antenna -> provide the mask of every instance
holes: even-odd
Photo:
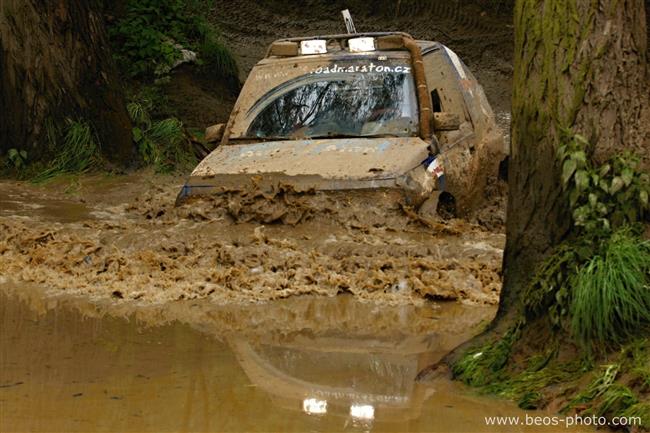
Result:
[[[351,14],[350,15],[349,9],[346,9],[341,11],[343,18],[347,31],[348,34],[352,34],[357,33],[354,24]]]

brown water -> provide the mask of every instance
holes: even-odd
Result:
[[[174,200],[183,179],[142,173],[121,177],[92,176],[40,186],[17,182],[0,181],[0,276],[10,277],[17,283],[36,283],[54,291],[104,298],[119,298],[151,303],[193,299],[209,299],[216,302],[264,301],[302,294],[334,295],[343,292],[374,302],[414,304],[429,298],[440,300],[463,300],[484,304],[497,303],[504,234],[458,219],[443,222],[418,219],[414,212],[407,213],[389,193],[379,191],[375,194],[312,193],[297,195],[282,189],[269,193],[252,187],[174,208]]]
[[[299,297],[260,304],[215,305],[202,300],[155,306],[112,305],[108,303],[90,303],[78,297],[45,297],[41,291],[4,283],[0,289],[0,431],[265,431],[356,431],[509,432],[552,431],[535,428],[486,426],[484,416],[525,416],[512,403],[475,395],[472,391],[444,378],[428,383],[417,383],[414,379],[419,370],[480,329],[494,313],[494,307],[464,306],[456,303],[430,304],[423,306],[390,306],[359,302],[346,295],[333,298]]]

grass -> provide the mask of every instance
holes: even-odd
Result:
[[[100,159],[99,154],[100,147],[90,124],[82,120],[72,120],[68,119],[62,144],[57,151],[57,155],[48,166],[47,168],[34,176],[32,180],[35,182],[43,182],[64,174],[76,174],[85,172],[97,165]]]
[[[621,412],[620,416],[624,417],[629,420],[636,418],[640,420],[640,426],[650,426],[650,403],[644,402],[640,402],[630,406]]]
[[[134,124],[138,125],[142,125],[146,127],[151,127],[151,119],[148,110],[143,102],[129,102],[126,107],[129,115]]]
[[[457,362],[452,367],[452,372],[454,377],[471,386],[481,387],[493,383],[505,366],[509,358],[512,348],[512,346],[519,336],[519,326],[515,326],[505,335],[500,339],[495,342],[488,343],[480,348],[469,351]]]
[[[588,349],[596,345],[602,347],[613,344],[619,344],[638,333],[641,328],[650,322],[650,290],[648,276],[650,268],[650,246],[647,241],[643,242],[628,229],[623,229],[616,232],[603,244],[602,251],[587,262],[571,277],[570,282],[573,291],[571,305],[571,329],[577,340]]]
[[[154,166],[157,172],[170,172],[176,169],[182,169],[194,163],[195,159],[187,145],[187,139],[182,122],[175,118],[169,118],[157,121],[152,121],[148,109],[149,104],[145,102],[132,102],[127,105],[127,110],[135,126],[133,130],[133,138],[137,145],[139,153],[146,164]]]
[[[486,391],[503,397],[517,401],[519,407],[523,409],[536,409],[545,406],[545,399],[543,391],[546,387],[556,384],[569,382],[579,378],[592,367],[586,359],[577,359],[572,361],[564,363],[556,363],[545,365],[541,368],[537,369],[533,367],[487,387]],[[550,356],[546,360],[550,360]]]

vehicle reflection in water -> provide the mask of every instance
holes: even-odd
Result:
[[[442,432],[513,431],[507,427],[485,426],[484,416],[524,415],[512,403],[476,396],[446,378],[425,384],[413,381],[420,368],[436,360],[473,333],[494,314],[494,309],[453,304],[391,307],[359,302],[346,295],[333,298],[299,297],[264,304],[220,305],[194,301],[135,307],[131,304],[93,303],[78,298],[46,296],[40,292],[0,283],[0,431],[297,431],[429,431]]]
[[[251,382],[269,394],[276,405],[291,410],[301,410],[307,414],[319,416],[325,414],[343,417],[360,424],[371,424],[375,421],[401,422],[419,418],[423,403],[434,391],[414,381],[417,373],[426,366],[429,359],[428,353],[436,349],[434,340],[429,338],[412,337],[400,342],[378,342],[372,339],[355,339],[328,337],[311,338],[299,338],[283,345],[252,343],[239,339],[230,341],[232,349]]]

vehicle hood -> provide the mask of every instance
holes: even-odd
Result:
[[[223,175],[259,174],[274,173],[289,176],[316,176],[328,179],[353,180],[368,180],[391,179],[401,176],[421,164],[427,157],[429,152],[427,143],[417,137],[391,138],[349,138],[294,140],[220,146],[205,158],[193,171],[192,177],[211,177]]]

